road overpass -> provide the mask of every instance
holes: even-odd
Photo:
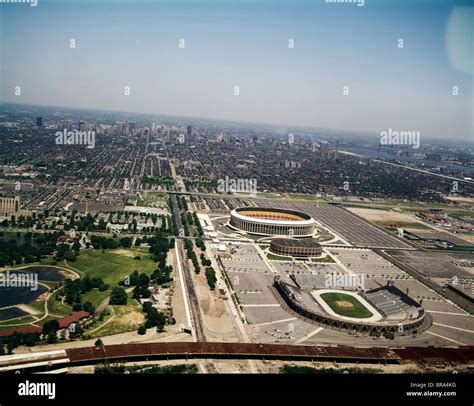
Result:
[[[451,348],[419,347],[390,348],[378,347],[320,346],[269,344],[247,343],[191,342],[180,343],[176,342],[159,343],[122,344],[97,347],[86,347],[35,353],[9,355],[0,357],[0,372],[32,372],[78,365],[85,365],[109,362],[134,362],[146,360],[193,359],[245,359],[303,361],[316,361],[385,364],[399,364],[405,362],[411,362],[457,364],[466,364],[474,362],[474,346]]]

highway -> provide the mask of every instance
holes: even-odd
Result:
[[[253,343],[234,343],[222,342],[208,343],[186,342],[161,342],[163,343],[122,344],[99,347],[86,347],[35,353],[7,355],[0,357],[0,373],[17,372],[45,371],[77,365],[91,365],[99,363],[121,361],[135,362],[139,360],[198,359],[206,360],[213,359],[277,359],[281,360],[366,363],[383,364],[399,364],[403,362],[444,363],[454,365],[469,365],[474,359],[474,346],[465,346],[454,348],[428,347],[406,347],[400,348],[337,346],[315,346]],[[203,366],[206,372],[214,373],[218,372],[214,365],[207,363]]]

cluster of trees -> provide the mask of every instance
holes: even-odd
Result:
[[[204,235],[203,234],[203,230],[201,224],[199,220],[196,212],[194,212],[193,215],[194,223],[200,236]]]
[[[42,331],[43,335],[46,336],[46,339],[48,343],[55,343],[57,340],[57,333],[59,329],[59,324],[58,320],[53,319],[48,321],[44,323]]]
[[[184,180],[187,189],[191,188],[192,187],[196,187],[201,186],[211,188],[217,188],[218,184],[218,179],[212,178],[214,179],[197,179],[187,180],[189,179]]]
[[[187,211],[188,209],[188,207],[186,199],[184,196],[177,195],[176,198],[177,198],[177,202],[179,210],[184,211],[182,210]]]
[[[201,239],[197,239],[196,241],[195,239],[196,245],[196,246],[200,248],[202,250],[200,251],[205,251],[206,248],[205,245],[204,241]]]
[[[95,312],[95,308],[90,302],[86,302],[82,305],[81,295],[85,293],[94,289],[98,289],[99,291],[103,291],[107,290],[109,286],[100,278],[91,278],[88,276],[83,277],[85,278],[72,280],[68,279],[65,282],[64,288],[64,292],[65,302],[73,306],[73,311],[78,311],[82,310],[87,311],[92,314]],[[58,300],[60,300],[60,296],[58,295]]]
[[[166,264],[167,255],[164,253],[158,255],[158,268],[154,270],[151,276],[151,280],[155,282],[159,285],[162,285],[170,282],[173,280],[170,276],[173,269],[172,266]]]
[[[148,301],[143,304],[142,310],[145,315],[145,321],[144,325],[140,326],[138,333],[140,334],[144,334],[148,328],[156,327],[157,332],[161,332],[164,331],[164,327],[166,324],[166,318],[164,314],[160,312],[154,307],[150,301]]]
[[[17,232],[17,237],[22,239],[19,242],[14,239],[6,240],[0,240],[0,268],[8,265],[12,266],[16,264],[29,263],[39,261],[44,257],[53,253],[56,248],[56,243],[59,236],[64,234],[64,232],[42,233],[34,236],[31,232],[25,233],[22,238],[21,232]]]
[[[132,238],[128,237],[124,237],[119,239],[113,238],[109,238],[102,236],[91,235],[91,243],[94,249],[115,249],[121,247],[130,248],[132,245]]]
[[[166,259],[169,250],[174,248],[175,242],[173,238],[169,240],[159,231],[155,236],[143,239],[143,242],[150,244],[149,251],[152,255],[152,259],[156,262],[161,262],[162,258]]]
[[[41,341],[41,333],[27,333],[23,334],[19,333],[14,333],[13,335],[6,337],[0,338],[0,356],[8,354],[12,354],[14,349],[21,345],[25,345],[31,347],[35,345]]]
[[[86,216],[80,216],[77,220],[74,211],[71,216],[70,223],[64,225],[64,230],[68,230],[73,227],[78,230],[87,232],[92,231],[106,231],[107,223],[103,218],[99,220],[98,224],[95,224],[97,214],[94,218],[89,212]]]
[[[80,243],[77,241],[75,241],[72,246],[72,247],[68,244],[60,244],[57,246],[57,250],[55,255],[54,258],[56,261],[61,261],[66,260],[71,262],[75,262],[77,257],[79,254],[80,247]]]
[[[200,268],[198,260],[196,255],[193,249],[193,245],[191,240],[187,239],[184,240],[185,247],[187,254],[187,258],[191,260],[193,264],[195,273],[198,274],[200,273]]]
[[[201,253],[200,257],[202,265],[206,267],[207,266],[211,266],[212,264],[210,259],[207,259],[204,253]]]
[[[207,281],[208,284],[211,290],[214,290],[217,280],[215,270],[211,267],[207,267],[205,270],[205,274]]]
[[[120,286],[116,286],[112,289],[110,297],[109,302],[112,305],[123,305],[127,304],[128,298],[127,294],[123,287]]]
[[[20,245],[14,240],[8,241],[0,241],[0,267],[3,267],[7,265],[12,265],[26,263],[30,263],[41,260],[41,251],[37,248],[28,243]]]
[[[124,374],[126,373],[133,374],[193,374],[198,373],[198,367],[194,364],[188,365],[182,364],[178,365],[174,365],[160,366],[156,365],[148,366],[138,365],[126,366],[122,364],[105,364],[96,367],[94,374]]]
[[[20,216],[17,221],[12,220],[8,221],[7,219],[3,220],[0,224],[1,225],[6,228],[12,226],[12,227],[27,228],[32,228],[36,222],[37,221],[30,216],[24,217],[26,216]]]
[[[186,221],[186,216],[184,212],[182,213],[181,214],[181,221],[185,236],[190,236],[190,233],[188,225]]]
[[[155,177],[143,176],[140,181],[144,184],[160,185],[168,187],[172,186],[174,183],[173,179],[170,177]]]
[[[134,286],[133,295],[133,299],[147,298],[151,296],[149,289],[150,279],[145,273],[139,274],[136,270],[123,281],[119,281],[119,285],[124,286]]]
[[[179,235],[179,232],[175,217],[176,216],[171,216],[170,220],[171,224],[171,226],[169,230],[170,231],[172,235],[177,236]],[[172,196],[169,196],[168,201],[168,205],[171,213],[174,213],[175,209],[175,204]],[[180,201],[179,197],[177,197],[178,205],[181,210],[182,204]]]

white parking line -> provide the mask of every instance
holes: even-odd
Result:
[[[449,328],[469,333],[474,333],[474,331],[461,328],[453,326],[441,324],[439,323],[433,323],[433,325]]]
[[[467,313],[448,312],[446,312],[442,311],[426,310],[430,313],[440,314],[453,315],[463,316],[467,316]]]
[[[427,331],[428,334],[439,337],[446,340],[456,343],[456,344],[465,345],[465,344],[460,342],[443,336],[429,331]]]
[[[242,304],[243,307],[280,307],[280,304]]]
[[[311,332],[305,336],[301,338],[296,341],[295,340],[295,344],[299,344],[305,341],[316,334],[323,330],[323,328],[322,327],[318,327],[318,328]]]
[[[294,320],[296,320],[296,318],[292,317],[294,318],[290,318],[278,320],[267,322],[256,324],[253,325],[253,327],[259,327],[273,324],[278,323],[286,322]]]

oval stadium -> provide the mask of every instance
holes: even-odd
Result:
[[[251,207],[234,209],[231,213],[229,225],[232,229],[245,232],[245,233],[266,236],[309,237],[315,233],[316,221],[308,215],[304,213],[292,210]]]

